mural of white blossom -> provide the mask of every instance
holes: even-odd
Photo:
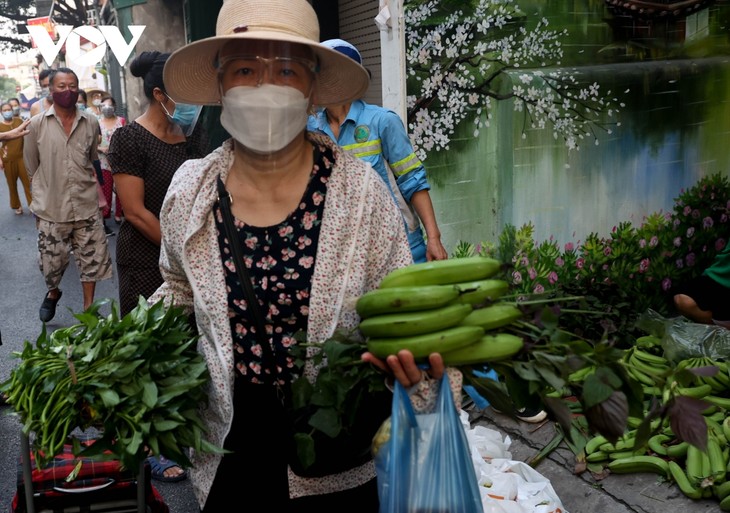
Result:
[[[448,149],[455,130],[463,122],[474,121],[474,137],[490,124],[492,107],[497,100],[512,100],[516,111],[522,114],[522,137],[526,138],[529,129],[551,129],[555,140],[562,139],[569,150],[578,149],[586,139],[598,144],[597,131],[611,132],[614,127],[620,126],[617,116],[623,105],[610,91],[603,91],[598,83],[581,83],[579,68],[560,68],[563,52],[560,41],[568,32],[549,30],[547,19],[532,20],[511,0],[406,0],[404,4],[408,71],[408,127],[419,157],[424,160],[429,152]]]

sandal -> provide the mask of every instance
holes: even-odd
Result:
[[[176,476],[165,476],[165,471],[173,467],[183,468],[174,461],[168,459],[163,456],[149,456],[146,461],[150,464],[151,472],[151,478],[161,482],[178,482],[184,480],[187,476],[187,472],[183,469],[182,473]]]
[[[18,215],[22,215],[24,213],[22,207],[17,208],[19,209],[15,209],[15,214]]]

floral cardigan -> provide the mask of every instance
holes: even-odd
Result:
[[[201,405],[201,416],[206,426],[208,442],[222,447],[231,425],[233,413],[234,360],[224,273],[212,209],[217,200],[216,179],[219,175],[225,181],[233,161],[233,143],[229,140],[205,158],[186,161],[175,174],[164,201],[160,217],[162,236],[160,263],[164,284],[148,299],[151,304],[163,299],[194,312],[200,336],[198,349],[205,356],[211,378],[208,387],[208,405]],[[392,270],[413,263],[400,214],[385,185],[369,165],[345,153],[327,137],[309,133],[311,141],[332,147],[335,161],[329,182],[311,289],[307,336],[309,342],[324,341],[338,328],[354,329],[360,320],[355,311],[355,302],[364,292],[377,288],[382,278]],[[290,493],[292,497],[335,492],[361,485],[376,476],[371,462],[339,474],[317,478],[302,478],[290,472]],[[221,459],[219,454],[195,453],[191,455],[193,466],[190,470],[193,487],[201,508],[205,503]],[[422,380],[411,392],[417,409],[427,409],[435,397],[434,381]],[[308,367],[307,376],[312,380],[318,370]],[[460,389],[460,374],[451,383]]]

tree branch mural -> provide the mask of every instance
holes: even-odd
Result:
[[[30,39],[18,36],[17,23],[24,23],[30,18],[34,17],[36,12],[34,0],[0,0],[0,50],[23,52],[31,48]]]
[[[529,129],[552,129],[555,140],[562,138],[569,149],[578,149],[582,140],[591,139],[597,144],[597,130],[611,133],[612,128],[621,124],[614,119],[623,105],[607,90],[604,94],[598,83],[582,84],[579,80],[579,71],[559,68],[563,52],[560,41],[568,32],[548,30],[548,20],[543,18],[529,29],[527,17],[512,0],[406,0],[404,4],[408,71],[408,126],[420,158],[424,159],[428,152],[447,149],[457,126],[471,118],[475,124],[474,137],[482,129],[489,126],[493,102],[512,99],[515,111],[523,113],[522,134],[524,139]]]

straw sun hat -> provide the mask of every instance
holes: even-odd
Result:
[[[318,19],[316,13],[306,0],[225,0],[218,15],[215,36],[191,43],[175,51],[166,62],[163,78],[166,90],[172,99],[183,103],[205,105],[216,105],[220,103],[220,95],[217,71],[215,65],[219,52],[227,42],[259,40],[296,43],[308,46],[312,49],[318,60],[319,69],[316,80],[316,104],[324,106],[348,103],[363,96],[369,84],[368,74],[364,68],[343,54],[320,44]]]

